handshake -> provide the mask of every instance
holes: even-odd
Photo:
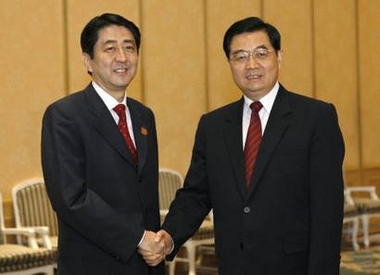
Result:
[[[146,263],[150,266],[155,266],[165,259],[166,255],[172,251],[173,247],[173,242],[171,237],[165,230],[161,230],[156,233],[152,231],[146,231],[143,239],[138,248],[138,251],[142,256]]]

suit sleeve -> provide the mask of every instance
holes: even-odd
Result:
[[[95,192],[89,188],[86,179],[86,155],[84,143],[77,124],[72,117],[67,115],[60,110],[57,105],[52,105],[46,111],[43,119],[42,136],[42,163],[44,176],[51,203],[61,222],[86,238],[91,242],[114,257],[126,261],[134,253],[144,231],[142,214],[137,212],[128,214],[118,212],[105,201]]]
[[[205,128],[203,116],[199,123],[195,139],[195,143],[193,149],[191,163],[185,179],[183,188],[178,190],[175,198],[170,207],[169,212],[164,221],[162,228],[170,234],[174,242],[174,251],[168,256],[168,260],[173,259],[181,246],[190,237],[195,234],[202,222],[209,212],[211,207],[208,185],[207,168],[207,162],[205,156]]]
[[[338,123],[336,111],[333,105],[322,105],[328,108],[321,107],[319,111],[320,116],[317,123],[310,150],[310,172],[309,176],[310,212],[310,246],[308,275],[335,274],[339,274],[340,256],[340,244],[342,228],[343,210],[344,197],[343,196],[343,178],[342,167],[344,155],[344,145],[343,138]]]

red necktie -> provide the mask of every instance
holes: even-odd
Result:
[[[125,108],[126,108],[124,104],[118,104],[117,106],[112,109],[117,113],[118,117],[119,115],[119,120],[118,125],[119,129],[122,134],[131,153],[134,161],[137,162],[138,158],[137,150],[136,149],[129,133],[127,124]]]
[[[258,113],[262,107],[262,104],[258,101],[254,101],[250,106],[251,110],[252,110],[250,123],[246,139],[244,152],[245,158],[245,168],[246,184],[248,189],[250,184],[252,178],[252,174],[254,167],[258,150],[261,142],[262,131],[261,130],[261,122]]]

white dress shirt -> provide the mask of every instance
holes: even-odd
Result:
[[[117,123],[118,125],[119,117],[117,114],[113,109],[115,107],[119,104],[121,103],[125,105],[126,107],[126,114],[128,130],[132,140],[136,149],[136,147],[133,130],[133,126],[131,117],[127,103],[127,95],[126,93],[122,101],[123,102],[119,102],[96,83],[92,80],[92,84],[94,88],[97,93],[101,98],[107,107],[115,121],[116,125]]]
[[[265,128],[267,124],[269,116],[279,89],[279,84],[277,81],[274,87],[273,87],[271,91],[262,98],[259,100],[263,106],[259,112],[259,115],[261,123],[262,131],[262,135],[264,134]],[[244,101],[242,121],[242,136],[243,148],[244,148],[250,122],[252,110],[250,108],[250,104],[254,102],[244,95]]]

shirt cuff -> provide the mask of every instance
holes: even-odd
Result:
[[[140,246],[144,239],[146,233],[145,229],[142,237],[140,240],[140,242],[139,242],[137,247],[141,247]]]

